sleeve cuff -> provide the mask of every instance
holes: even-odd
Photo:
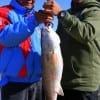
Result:
[[[29,32],[33,32],[35,27],[38,26],[38,23],[34,14],[31,15],[27,17],[26,16],[26,21],[24,22],[28,25],[27,26]]]

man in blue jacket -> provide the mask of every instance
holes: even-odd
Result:
[[[2,76],[0,83],[0,85],[4,85],[2,87],[2,100],[42,100],[41,89],[42,91],[41,85],[42,87],[41,80],[41,52],[40,35],[36,33],[34,33],[34,30],[38,25],[39,24],[46,21],[52,21],[52,17],[49,16],[39,12],[34,11],[34,6],[35,0],[12,0],[10,4],[6,6],[0,7],[0,72]]]

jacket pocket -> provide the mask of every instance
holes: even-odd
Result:
[[[81,74],[80,71],[79,64],[77,60],[73,55],[71,58],[71,67],[74,75],[80,77],[81,77],[82,72]]]

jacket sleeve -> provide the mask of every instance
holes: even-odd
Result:
[[[96,8],[92,7],[94,8],[89,9],[88,7],[88,10],[84,11],[84,12],[81,16],[80,14],[80,18],[79,18],[74,15],[72,15],[68,12],[66,12],[67,14],[68,15],[63,18],[59,19],[59,22],[63,23],[62,24],[62,28],[63,26],[65,30],[67,34],[68,34],[79,42],[84,43],[85,43],[92,40],[97,37],[98,37],[98,36],[100,33],[100,26],[99,28],[100,22],[100,9]]]
[[[0,44],[1,44],[7,47],[10,47],[18,45],[23,41],[29,37],[34,31],[35,27],[38,25],[36,19],[34,15],[31,16],[27,18],[25,17],[24,16],[22,21],[17,21],[16,23],[12,23],[8,24],[6,19],[6,22],[5,19],[1,17],[0,20]]]

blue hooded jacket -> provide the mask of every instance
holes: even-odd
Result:
[[[28,83],[35,82],[41,80],[41,50],[40,35],[34,31],[37,25],[38,25],[36,19],[34,15],[34,8],[30,9],[32,10],[27,10],[22,6],[17,3],[16,0],[12,0],[9,6],[4,6],[0,8],[0,68],[1,78],[0,85],[2,85],[8,82],[8,81],[13,82],[24,82]]]

